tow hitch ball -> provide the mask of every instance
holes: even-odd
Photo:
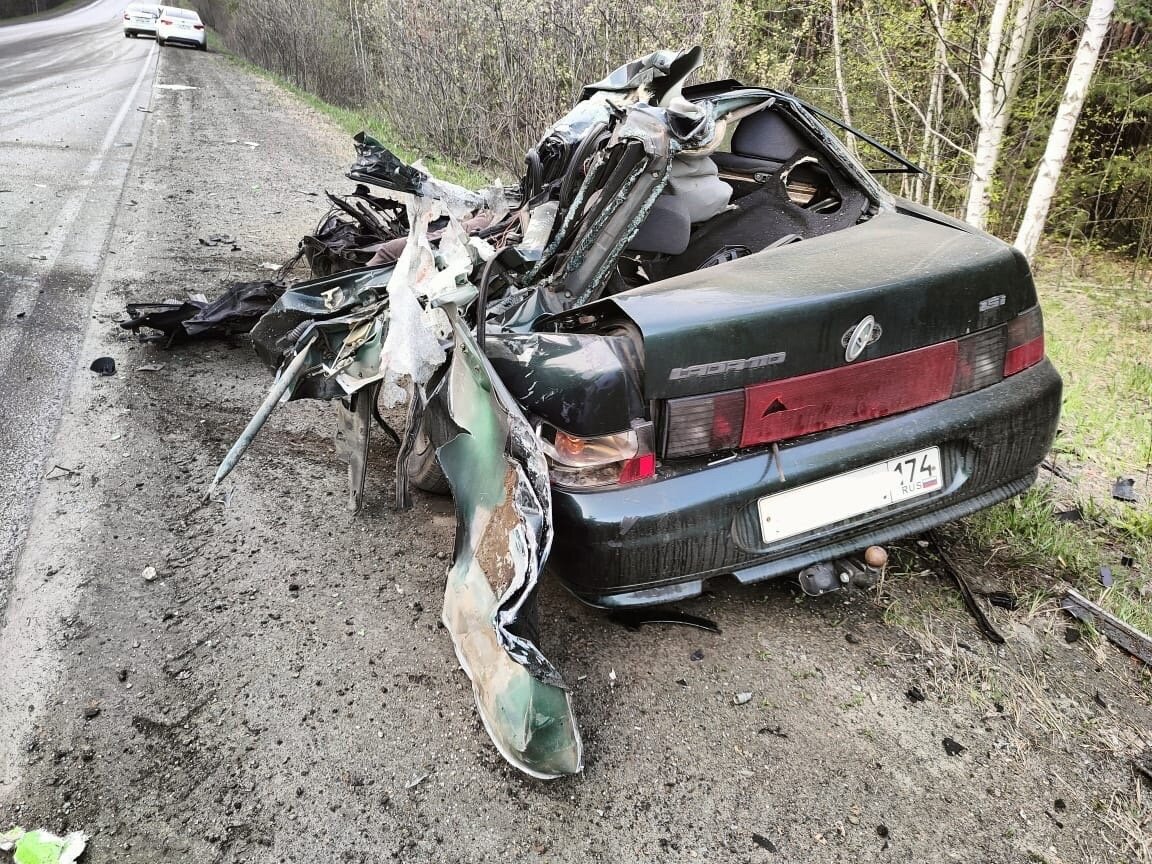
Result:
[[[859,588],[871,588],[875,583],[887,561],[887,555],[883,547],[873,546],[867,549],[861,558],[844,558],[815,564],[803,569],[797,574],[799,583],[804,593],[810,596],[819,596],[852,585]]]

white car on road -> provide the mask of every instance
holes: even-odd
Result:
[[[156,37],[157,25],[160,13],[160,6],[135,3],[126,7],[123,13],[123,30],[126,38],[132,38],[144,35]]]
[[[160,15],[156,31],[156,37],[159,45],[164,46],[171,43],[185,44],[207,51],[206,30],[197,12],[193,10],[165,6],[160,8]]]

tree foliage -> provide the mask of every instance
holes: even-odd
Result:
[[[0,20],[34,14],[50,10],[62,4],[65,0],[0,0]]]
[[[801,0],[787,5],[758,0],[645,0],[634,5],[611,0],[339,0],[202,0],[200,10],[234,50],[333,102],[382,109],[396,135],[413,145],[508,176],[518,172],[524,150],[573,102],[580,88],[626,60],[658,48],[704,44],[708,64],[700,76],[727,77],[788,89],[835,115],[850,110],[854,126],[901,151],[930,172],[930,178],[893,177],[893,191],[960,215],[964,213],[980,132],[981,61],[985,54],[996,0]],[[1152,0],[1121,0],[1048,219],[1052,234],[1145,255],[1152,253],[1152,157],[1148,146],[1152,130]],[[1088,1],[1034,0],[1030,29],[1007,108],[998,159],[987,190],[989,230],[1010,238],[1019,222],[1087,14]],[[1004,19],[1007,46],[1014,12]]]

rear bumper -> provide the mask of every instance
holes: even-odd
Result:
[[[197,46],[205,44],[206,36],[202,31],[197,34],[190,35],[187,31],[162,31],[158,30],[156,34],[158,38],[169,44],[183,44]]]
[[[555,541],[548,568],[583,601],[604,606],[631,606],[667,602],[700,594],[709,578],[732,575],[740,582],[753,582],[795,572],[806,566],[914,534],[969,514],[1023,491],[1031,484],[1055,434],[1060,408],[1062,381],[1053,366],[1046,361],[988,388],[897,416],[802,439],[779,447],[783,482],[770,450],[763,449],[720,464],[692,463],[676,475],[600,492],[553,491]],[[945,484],[941,490],[771,544],[763,543],[757,511],[758,498],[931,446],[940,447]]]

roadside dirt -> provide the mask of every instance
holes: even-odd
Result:
[[[271,381],[243,339],[164,350],[138,344],[116,326],[125,302],[215,292],[230,281],[262,278],[261,263],[284,260],[325,209],[316,192],[345,189],[351,142],[323,118],[217,55],[167,48],[112,246],[82,359],[111,354],[120,368],[112,379],[80,374],[52,462],[65,468],[43,483],[7,620],[51,675],[23,704],[0,706],[12,730],[0,801],[4,822],[92,833],[88,862],[537,861],[1124,861],[1147,853],[1148,794],[1130,765],[1152,723],[1148,674],[1105,643],[1065,640],[1066,622],[1053,609],[992,610],[1009,643],[1000,650],[981,639],[947,582],[916,562],[914,542],[881,588],[806,600],[791,583],[723,589],[681,608],[717,621],[722,635],[663,625],[626,631],[549,584],[541,600],[545,647],[572,684],[588,760],[583,776],[548,784],[527,780],[504,764],[482,730],[467,681],[437,620],[454,526],[450,501],[418,494],[411,512],[390,509],[392,446],[376,438],[367,509],[357,517],[344,510],[345,470],[335,457],[327,407],[295,402],[279,410],[231,479],[227,504],[199,504],[216,465]],[[233,234],[239,249],[198,243],[213,234]],[[54,598],[59,614],[37,616],[38,598]],[[1006,582],[1008,574],[981,572],[985,582]]]

